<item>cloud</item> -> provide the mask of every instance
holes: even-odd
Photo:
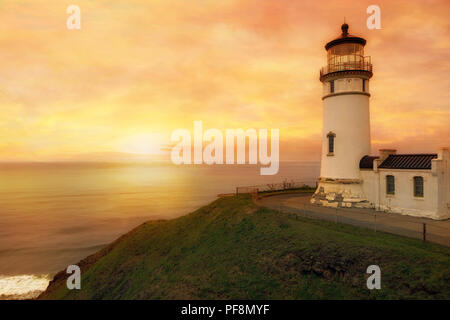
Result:
[[[172,130],[192,127],[193,120],[202,120],[206,127],[225,128],[280,128],[282,142],[281,157],[291,159],[318,158],[320,153],[321,114],[321,84],[318,79],[318,71],[325,62],[324,44],[339,34],[339,28],[345,15],[351,32],[367,38],[366,54],[371,55],[375,71],[370,85],[373,147],[388,144],[406,151],[415,151],[419,145],[430,152],[443,145],[449,145],[448,124],[449,114],[450,24],[446,14],[450,8],[448,1],[432,1],[417,3],[409,1],[380,1],[382,30],[368,31],[365,26],[367,1],[234,0],[156,1],[135,0],[99,1],[78,0],[82,16],[82,31],[68,31],[65,26],[67,1],[36,0],[32,2],[8,0],[0,3],[0,44],[0,160],[43,160],[95,152],[117,152],[124,149],[124,141],[137,141],[132,137],[151,136],[169,137]],[[161,145],[170,143],[159,138]]]

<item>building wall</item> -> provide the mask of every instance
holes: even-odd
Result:
[[[370,133],[369,96],[362,94],[342,94],[326,97],[323,101],[324,108],[323,115],[322,148],[321,177],[337,179],[360,179],[359,164],[360,159],[365,155],[370,154]],[[328,140],[327,135],[330,131],[336,135],[334,142],[334,151],[333,155],[328,155]]]
[[[450,207],[449,209],[450,196],[449,161],[443,155],[432,161],[432,170],[378,169],[375,162],[374,170],[360,170],[363,183],[363,191],[372,208],[377,210],[433,219],[446,219],[450,218]],[[424,197],[414,197],[414,176],[420,176],[424,178]],[[395,177],[395,194],[391,195],[386,192],[386,175],[391,175]]]
[[[437,177],[439,188],[437,194],[438,210],[440,214],[443,218],[450,218],[450,165],[449,152],[448,148],[441,148],[438,152],[438,158],[432,160],[432,174]]]
[[[431,170],[407,170],[401,169],[397,170],[385,169],[379,169],[379,190],[380,200],[378,206],[379,210],[422,217],[434,218],[438,218],[438,178],[432,175]],[[414,177],[419,176],[423,177],[424,183],[424,197],[414,197]],[[395,194],[391,195],[386,193],[386,175],[391,175],[395,177]]]
[[[334,83],[334,93],[351,92],[369,92],[369,80],[364,78],[352,77],[345,77],[333,79]],[[331,91],[330,81],[325,81],[323,84],[323,96],[326,96],[333,93]],[[365,82],[363,87],[363,81]]]
[[[366,198],[369,202],[371,208],[376,208],[378,203],[379,191],[379,175],[371,169],[367,169],[365,170],[363,169],[359,172],[361,172],[362,184],[364,194]]]

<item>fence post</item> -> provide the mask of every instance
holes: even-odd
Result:
[[[423,240],[425,243],[426,239],[426,223],[423,223]]]

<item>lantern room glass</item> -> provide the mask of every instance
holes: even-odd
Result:
[[[345,43],[337,45],[331,47],[328,51],[328,64],[344,63],[348,62],[363,61],[364,59],[364,46],[360,44],[354,43]]]
[[[364,66],[365,59],[364,56],[364,46],[360,44],[356,43],[341,43],[343,44],[336,45],[332,47],[327,51],[328,63],[328,68],[329,72],[341,70],[358,69]]]

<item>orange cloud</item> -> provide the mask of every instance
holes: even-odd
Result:
[[[383,29],[371,31],[365,28],[367,1],[233,0],[156,1],[136,0],[99,1],[78,0],[82,15],[82,28],[79,32],[66,30],[66,9],[70,1],[35,0],[31,3],[6,0],[0,6],[0,44],[0,160],[55,160],[92,152],[128,152],[134,150],[147,150],[143,137],[159,137],[149,142],[149,150],[158,150],[155,141],[162,146],[168,144],[171,131],[177,128],[191,128],[194,120],[202,120],[206,128],[280,128],[281,159],[319,159],[320,150],[321,112],[321,84],[318,79],[318,71],[325,62],[324,43],[338,35],[344,15],[350,25],[350,31],[368,39],[366,54],[372,56],[374,76],[371,82],[371,111],[373,148],[392,146],[405,152],[434,151],[438,146],[449,145],[450,88],[450,24],[447,17],[450,7],[449,1],[379,1]]]

